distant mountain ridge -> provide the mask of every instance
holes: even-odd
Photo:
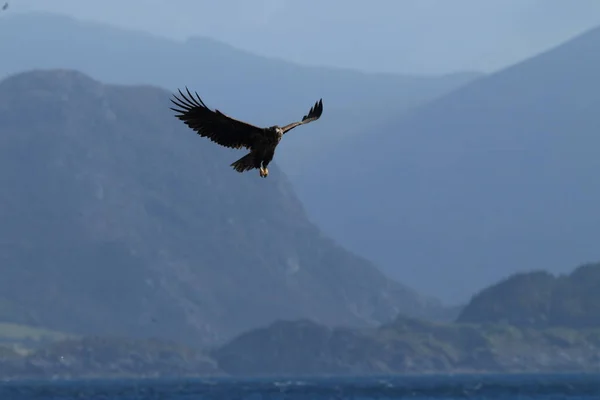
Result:
[[[154,87],[104,85],[79,72],[67,70],[39,70],[18,74],[0,82],[0,249],[0,320],[42,327],[72,334],[163,338],[197,346],[220,343],[245,330],[282,318],[311,318],[328,325],[373,326],[390,320],[400,313],[424,317],[444,318],[444,308],[435,300],[420,295],[383,275],[373,264],[345,250],[326,237],[309,221],[285,176],[275,164],[267,181],[255,174],[239,174],[228,167],[238,154],[201,139],[176,119],[169,108],[169,92]]]
[[[596,205],[600,203],[600,188],[595,183],[600,170],[600,160],[594,151],[600,144],[598,133],[600,94],[595,85],[600,78],[600,31],[599,27],[549,51],[494,74],[479,79],[414,109],[395,121],[375,125],[373,129],[341,143],[315,164],[307,164],[302,174],[295,178],[295,186],[309,214],[326,232],[346,246],[374,261],[393,276],[425,293],[434,293],[448,303],[462,303],[484,286],[531,266],[561,273],[563,266],[599,258],[600,219]]]

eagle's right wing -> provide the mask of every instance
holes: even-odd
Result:
[[[196,92],[196,99],[186,87],[189,98],[187,97],[179,90],[180,98],[175,95],[171,102],[179,108],[170,108],[177,113],[176,117],[181,120],[189,127],[201,136],[209,138],[212,141],[223,146],[233,148],[240,148],[245,147],[251,150],[259,136],[263,134],[263,129],[245,122],[234,119],[222,113],[218,110],[211,110],[206,106]]]

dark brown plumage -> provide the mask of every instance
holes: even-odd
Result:
[[[251,151],[248,154],[231,164],[234,169],[239,172],[255,169],[260,169],[260,177],[268,177],[267,165],[272,161],[276,147],[285,133],[299,126],[319,119],[323,110],[322,99],[316,102],[307,115],[303,117],[301,121],[291,123],[282,127],[275,125],[264,129],[230,117],[217,110],[210,110],[195,92],[195,98],[186,87],[188,97],[179,90],[180,97],[175,96],[170,101],[179,108],[170,108],[177,113],[176,117],[201,136],[205,137],[222,146],[236,149],[245,148]]]

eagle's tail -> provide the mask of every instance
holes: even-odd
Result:
[[[237,171],[241,173],[242,172],[254,169],[255,168],[260,168],[260,161],[257,166],[257,164],[253,153],[251,152],[246,155],[230,165]]]

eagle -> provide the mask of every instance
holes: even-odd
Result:
[[[186,86],[187,96],[179,89],[180,98],[174,94],[170,100],[177,108],[169,108],[177,113],[175,116],[202,137],[206,137],[218,144],[225,147],[237,149],[247,148],[250,152],[230,165],[234,169],[240,173],[254,169],[259,169],[261,177],[266,178],[269,172],[267,167],[274,157],[275,150],[285,133],[297,127],[319,119],[323,110],[322,99],[318,100],[301,121],[293,122],[282,127],[275,125],[268,127],[259,127],[230,117],[215,109],[214,111],[208,108],[196,92],[194,97]]]

